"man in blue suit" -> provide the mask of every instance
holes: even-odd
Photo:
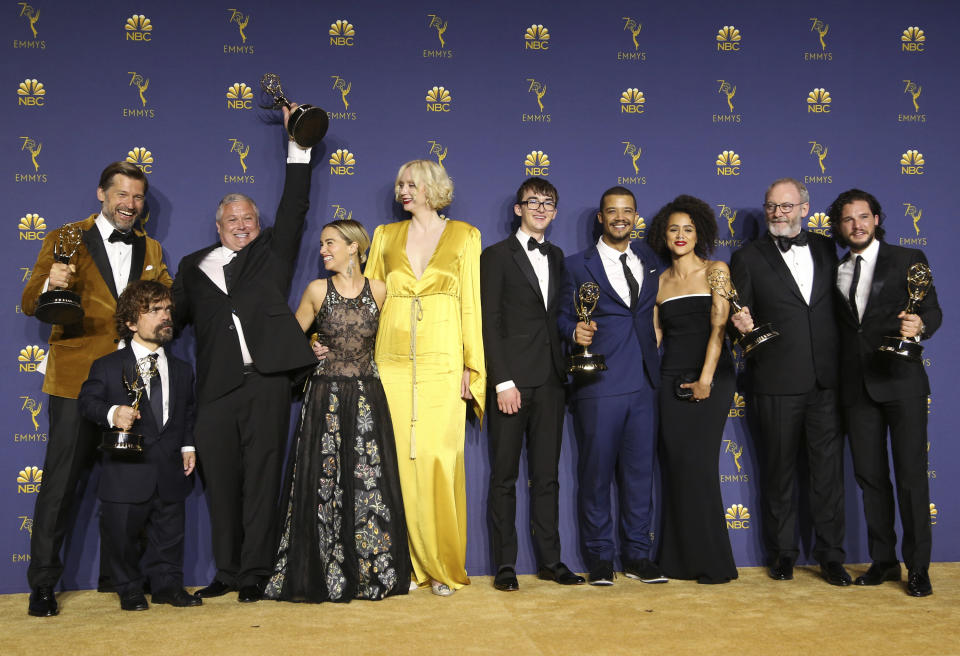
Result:
[[[134,455],[105,453],[98,491],[101,504],[100,530],[102,550],[108,555],[106,565],[124,611],[148,610],[148,605],[143,593],[145,579],[149,580],[153,602],[182,607],[200,606],[202,601],[183,590],[184,528],[184,501],[192,489],[196,457],[193,432],[195,412],[193,371],[189,364],[165,352],[164,345],[173,338],[172,301],[170,289],[157,281],[141,280],[131,282],[119,297],[115,318],[119,334],[128,346],[95,360],[77,398],[82,416],[104,428],[113,427],[143,435],[143,454]],[[138,411],[132,407],[125,381],[137,381],[138,363],[152,360],[157,374],[140,377],[144,391]],[[140,533],[146,535],[145,548],[141,548]]]
[[[604,355],[608,369],[591,376],[575,376],[570,399],[578,445],[580,531],[591,585],[613,585],[614,542],[610,487],[615,477],[619,495],[620,556],[624,575],[648,583],[666,582],[658,567],[649,559],[654,458],[657,422],[656,390],[659,379],[659,360],[652,316],[661,265],[653,251],[643,242],[629,240],[637,215],[635,196],[625,187],[614,187],[603,193],[597,218],[602,233],[596,245],[567,258],[558,323],[561,335],[572,343],[572,349],[589,345],[592,351]],[[597,282],[601,293],[589,324],[579,320],[572,303],[582,283]]]

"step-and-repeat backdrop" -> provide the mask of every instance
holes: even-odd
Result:
[[[955,252],[957,124],[957,7],[945,0],[856,2],[591,2],[317,2],[293,0],[280,5],[262,0],[73,3],[62,0],[0,0],[0,199],[0,278],[0,371],[0,592],[24,591],[34,502],[40,486],[49,419],[37,365],[45,354],[49,328],[20,312],[19,300],[46,231],[99,210],[95,194],[99,172],[109,162],[123,158],[142,167],[150,179],[148,232],[162,242],[172,270],[184,255],[215,240],[214,211],[217,200],[231,190],[254,196],[270,224],[281,191],[285,148],[277,113],[260,109],[259,79],[268,71],[279,74],[289,99],[321,106],[330,114],[331,130],[313,155],[315,170],[310,213],[290,303],[319,272],[319,227],[333,218],[354,217],[370,228],[400,217],[391,195],[396,168],[406,160],[426,157],[440,162],[454,178],[457,196],[446,214],[478,225],[488,246],[508,235],[515,188],[530,174],[549,178],[560,190],[560,211],[548,237],[570,254],[588,247],[599,194],[617,183],[633,190],[645,220],[680,192],[703,197],[716,210],[719,232],[717,255],[723,259],[762,230],[762,194],[771,179],[789,175],[803,180],[812,193],[808,229],[829,234],[828,204],[840,192],[854,185],[874,192],[885,206],[888,241],[927,251],[947,320],[924,353],[931,380],[929,470],[935,560],[960,560],[958,447],[952,428],[960,417],[952,380],[958,366],[955,323],[957,258]],[[761,564],[757,459],[744,415],[752,400],[742,389],[730,399],[729,419],[718,458],[726,518],[738,565]],[[469,524],[468,571],[481,575],[491,571],[485,501],[489,468],[485,429],[470,424],[467,433]],[[81,495],[66,550],[65,588],[88,588],[95,584],[97,545],[96,470]],[[213,571],[206,509],[200,489],[188,501],[186,583],[207,584]],[[564,558],[581,569],[576,516],[576,448],[568,420],[562,457],[561,502]],[[850,562],[868,560],[861,505],[847,455],[847,548]],[[521,573],[534,568],[522,474],[518,514]],[[173,348],[188,357],[194,346],[188,333]],[[636,237],[644,236],[646,221],[637,219]]]

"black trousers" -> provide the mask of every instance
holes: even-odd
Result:
[[[101,546],[109,545],[106,561],[114,588],[121,596],[136,592],[142,592],[144,578],[148,579],[153,593],[174,589],[182,589],[183,583],[184,537],[184,502],[165,502],[155,492],[151,499],[141,503],[122,503],[101,501],[100,530]]]
[[[921,396],[880,403],[872,401],[864,391],[857,402],[845,409],[846,427],[849,437],[856,480],[862,492],[868,535],[868,546],[871,560],[881,562],[896,562],[895,505],[890,476],[887,437],[889,431],[897,498],[903,530],[902,557],[908,569],[929,567],[932,544],[930,520],[927,448],[927,397]]]
[[[761,469],[761,479],[763,531],[768,559],[772,565],[779,559],[796,560],[799,554],[796,474],[800,450],[805,449],[809,466],[809,501],[815,534],[814,557],[821,563],[833,561],[843,562],[845,558],[843,546],[845,527],[843,488],[843,434],[841,433],[836,390],[816,388],[805,394],[793,395],[777,395],[755,394],[752,403],[759,432],[755,438]]]
[[[214,401],[200,404],[195,427],[195,437],[211,522],[213,554],[217,569],[216,578],[229,586],[236,587],[258,584],[271,573],[278,540],[278,496],[282,474],[282,466],[288,434],[291,396],[289,378],[284,374],[266,376],[252,373],[246,375],[242,386]]]
[[[35,504],[31,542],[31,559],[27,571],[28,583],[33,590],[40,586],[56,586],[64,572],[60,554],[71,517],[71,510],[81,495],[90,469],[99,456],[100,428],[81,417],[76,399],[48,395],[48,409],[49,427],[42,481]],[[100,575],[99,586],[109,588],[111,584],[105,564],[106,555],[101,547]]]
[[[490,399],[488,431],[491,467],[488,506],[493,554],[496,567],[515,566],[518,549],[516,525],[516,486],[522,447],[526,435],[528,472],[530,479],[530,521],[537,561],[540,566],[553,566],[560,562],[558,465],[561,447],[564,406],[564,390],[559,381],[551,381],[543,386],[518,388],[521,395],[521,406],[517,414],[509,415],[500,412],[496,405],[496,392],[492,387],[487,394]]]

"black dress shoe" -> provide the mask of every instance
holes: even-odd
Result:
[[[35,617],[45,617],[56,616],[58,613],[58,606],[52,586],[38,586],[36,590],[32,591],[29,597],[28,614]]]
[[[855,584],[859,586],[875,586],[887,581],[899,581],[901,577],[901,570],[899,562],[873,562],[870,566],[866,573],[856,578]]]
[[[821,565],[821,572],[824,578],[829,584],[837,586],[849,586],[852,581],[850,576],[841,563],[836,561],[830,561]]]
[[[586,583],[586,579],[570,570],[566,565],[561,562],[553,567],[540,567],[537,575],[539,579],[543,580],[554,581],[562,585],[581,585]]]
[[[144,611],[149,609],[149,606],[143,592],[133,592],[120,596],[121,609],[125,611]]]
[[[647,558],[643,558],[638,560],[623,559],[623,570],[626,577],[650,584],[664,583],[668,582],[668,578],[663,574],[658,565]]]
[[[190,607],[202,605],[202,599],[198,597],[191,595],[182,588],[170,588],[152,594],[152,602],[155,604],[169,604],[175,607]]]
[[[238,601],[242,603],[247,603],[256,602],[262,599],[262,593],[259,585],[247,585],[239,587],[238,596]]]
[[[208,586],[195,591],[193,595],[199,598],[209,598],[221,596],[235,589],[216,579]]]
[[[907,591],[910,596],[919,597],[928,596],[932,594],[932,587],[927,568],[917,568],[909,570],[908,575]]]
[[[777,563],[770,567],[768,571],[769,577],[775,580],[786,581],[793,579],[793,564],[788,558],[779,558]]]
[[[494,579],[494,588],[500,591],[517,591],[519,588],[519,584],[514,569],[510,567],[505,567],[500,569]]]
[[[608,561],[599,561],[589,570],[589,584],[593,586],[613,586],[615,576],[613,570],[612,562]]]

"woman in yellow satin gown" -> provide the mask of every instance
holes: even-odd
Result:
[[[403,164],[396,179],[395,195],[412,219],[377,227],[364,275],[386,282],[387,296],[381,312],[375,357],[393,421],[413,572],[417,585],[430,585],[434,593],[445,597],[469,582],[466,572],[466,494],[464,460],[465,402],[471,405],[477,417],[482,420],[485,391],[485,366],[482,343],[479,279],[480,232],[469,224],[444,218],[437,211],[451,203],[453,184],[441,166],[428,160],[416,160]]]

